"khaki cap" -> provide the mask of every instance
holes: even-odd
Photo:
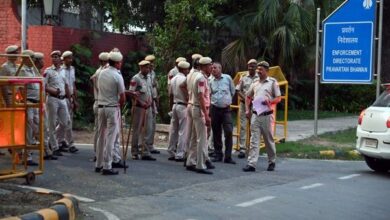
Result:
[[[176,63],[179,63],[181,61],[186,61],[186,58],[182,57],[178,57],[176,60]]]
[[[193,59],[191,60],[195,60],[203,57],[202,55],[198,54],[193,54],[191,58]]]
[[[44,54],[40,52],[35,52],[34,54],[34,58],[37,59],[43,59],[44,58]]]
[[[51,52],[50,56],[57,55],[61,56],[61,51],[57,50],[55,50]]]
[[[257,65],[258,66],[262,66],[266,68],[270,68],[268,67],[270,66],[268,62],[264,61],[260,61]]]
[[[109,53],[105,52],[101,52],[98,57],[99,57],[99,60],[106,61],[110,60],[109,59]]]
[[[149,61],[143,60],[139,62],[138,65],[141,66],[149,65],[151,63]]]
[[[145,58],[146,61],[154,61],[155,60],[155,56],[153,55],[147,55]]]
[[[248,64],[248,65],[253,63],[256,64],[257,64],[257,60],[255,59],[250,59],[247,64]]]
[[[190,63],[189,63],[186,61],[181,61],[178,63],[178,67],[184,69],[188,69],[190,67]]]
[[[116,52],[112,51],[109,53],[109,60],[111,60],[115,62],[119,62],[122,61],[123,57],[121,53],[120,52]]]
[[[22,55],[26,55],[31,57],[32,59],[34,56],[34,52],[31,50],[24,50],[22,53]]]
[[[64,58],[71,56],[73,56],[73,53],[70,51],[65,51],[62,55],[61,57]]]
[[[202,57],[201,59],[200,57],[199,64],[203,65],[212,64],[212,59],[209,57]]]
[[[16,52],[19,48],[17,45],[11,45],[7,47],[6,47],[5,51],[7,54]]]

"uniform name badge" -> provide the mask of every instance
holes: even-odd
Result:
[[[272,110],[267,106],[269,105],[262,104],[267,100],[263,97],[258,97],[260,98],[257,98],[252,101],[253,107],[253,108],[256,112],[258,116],[259,115],[265,112],[268,112]]]

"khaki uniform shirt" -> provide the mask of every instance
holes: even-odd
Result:
[[[139,74],[134,75],[132,79],[131,80],[129,90],[133,92],[138,91],[140,92],[140,96],[137,98],[140,100],[144,103],[146,102],[150,102],[152,99],[152,83],[149,74],[148,74],[145,76],[141,74],[141,72],[137,73]]]
[[[179,71],[177,67],[176,66],[170,70],[168,74],[168,89],[171,83],[171,79],[175,76],[176,76],[176,75]]]
[[[236,90],[243,93],[245,95],[249,89],[254,80],[258,79],[259,78],[257,73],[254,74],[254,76],[250,76],[248,72],[247,74],[246,74],[242,76],[241,77],[239,82],[236,86]],[[246,101],[244,100],[240,100],[244,102]]]
[[[182,103],[186,103],[186,97],[180,87],[181,84],[186,81],[186,77],[184,74],[179,72],[176,76],[172,78],[171,83],[170,89],[172,94],[174,98],[174,103],[178,103],[178,102]]]
[[[70,95],[73,95],[74,89],[74,84],[76,80],[75,75],[75,68],[72,66],[68,67],[64,65],[61,68],[60,73],[63,77],[64,78],[65,78],[69,88],[69,91]]]
[[[196,79],[197,74],[201,73],[200,72],[199,70],[194,70],[194,71],[188,74],[186,78],[186,82],[188,94],[189,99],[188,102],[189,104],[193,104],[192,99],[192,90],[194,82],[195,77]]]
[[[65,91],[66,79],[59,73],[60,69],[56,69],[54,65],[53,65],[50,67],[46,68],[44,72],[45,80],[45,85],[46,87],[50,87],[61,90],[60,91],[60,96],[64,96],[65,95]]]
[[[39,100],[40,96],[39,91],[39,84],[37,83],[31,83],[27,85],[27,99],[30,99]],[[19,76],[28,77],[38,77],[38,76],[34,68],[33,67],[23,66],[20,72]]]
[[[117,69],[111,66],[100,72],[98,80],[98,86],[99,90],[98,97],[98,105],[113,106],[115,106],[119,104],[120,93],[124,93],[125,90],[123,77],[120,75]]]
[[[18,68],[18,65],[9,61],[8,61],[3,64],[0,72],[0,76],[15,76],[16,72]]]
[[[250,87],[246,95],[250,97],[253,97],[253,100],[258,99],[256,98],[262,97],[268,99],[273,99],[277,97],[281,96],[280,88],[276,79],[271,77],[267,77],[264,81],[260,81],[260,79],[255,80],[251,86]]]
[[[196,75],[194,81],[193,79],[192,91],[191,100],[194,106],[195,105],[200,105],[199,99],[198,96],[199,93],[202,93],[205,101],[205,106],[208,107],[210,106],[210,90],[208,80],[202,72],[198,72]]]

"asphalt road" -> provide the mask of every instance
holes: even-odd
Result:
[[[91,147],[80,147],[80,152],[74,155],[68,154],[56,161],[50,161],[45,164],[46,169],[44,174],[37,177],[34,186],[73,194],[80,197],[80,207],[83,212],[82,219],[108,219],[112,220],[125,219],[283,219],[390,219],[390,210],[388,205],[390,201],[390,174],[378,174],[373,172],[361,161],[336,161],[302,160],[278,158],[275,172],[266,172],[266,157],[260,157],[257,173],[245,173],[240,170],[245,164],[245,160],[234,158],[239,163],[235,165],[215,163],[214,175],[204,175],[185,170],[181,163],[168,161],[166,152],[156,156],[158,160],[154,162],[128,160],[129,167],[125,175],[121,169],[119,176],[103,176],[94,172],[94,164],[89,160],[93,153]],[[23,180],[9,180],[10,183],[21,184]]]

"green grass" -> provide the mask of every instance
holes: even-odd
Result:
[[[314,110],[289,110],[288,113],[288,121],[301,120],[313,120],[314,118]],[[344,112],[324,111],[319,111],[318,114],[318,118],[320,119],[337,117],[354,116],[359,115],[357,114]],[[280,110],[277,113],[277,120],[283,120],[284,115],[284,111]]]
[[[353,160],[362,160],[361,156],[349,152],[355,150],[356,134],[355,135],[356,130],[355,128],[346,130],[337,132],[328,133],[320,135],[316,138],[313,137],[299,141],[295,142],[288,142],[277,144],[277,152],[280,157],[302,158],[315,159],[330,159]],[[334,151],[335,155],[321,155],[320,151]]]

